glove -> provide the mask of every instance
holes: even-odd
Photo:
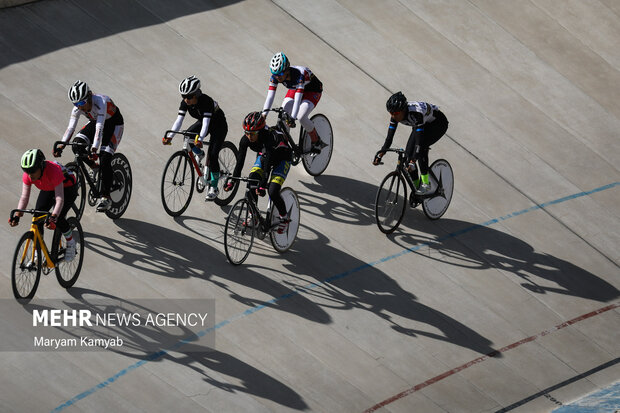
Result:
[[[88,157],[89,157],[89,159],[93,161],[97,161],[98,159],[97,148],[91,148],[91,151]]]
[[[58,157],[62,156],[62,154],[64,147],[59,145],[56,149],[57,150],[53,153],[54,157]]]
[[[224,186],[224,188],[223,188],[225,192],[228,192],[232,190],[234,186],[234,183],[230,181],[227,181]]]
[[[11,227],[17,226],[19,223],[20,218],[19,216],[15,216],[11,219],[10,217],[8,221],[8,222]]]
[[[199,136],[197,135],[194,141],[194,145],[199,148],[201,148],[203,147],[203,143],[200,139],[199,141]]]
[[[172,138],[168,137],[163,137],[162,140],[162,144],[165,145],[171,145]]]
[[[379,165],[381,162],[382,157],[384,156],[385,152],[380,151],[378,152],[377,152],[373,161],[373,165]]]
[[[290,116],[287,120],[287,125],[291,128],[295,128],[296,126],[295,119],[294,119],[291,117]]]
[[[57,216],[52,214],[53,215],[49,215],[47,219],[46,219],[45,227],[52,230],[56,228]]]
[[[265,188],[261,186],[262,187],[256,188],[256,193],[257,195],[262,197],[266,195],[266,190]]]

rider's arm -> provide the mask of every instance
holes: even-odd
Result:
[[[94,141],[92,147],[93,152],[99,149],[102,141],[105,119],[106,115],[104,111],[103,113],[97,113],[96,124],[95,128]]]
[[[56,202],[55,203],[54,209],[52,213],[54,216],[59,217],[63,207],[64,201],[64,189],[63,182],[60,182],[54,189]]]
[[[275,81],[273,75],[270,79],[268,91],[266,99],[264,105],[263,110],[263,114],[265,117],[268,113],[267,110],[271,109],[274,100],[275,94],[277,87],[277,82]]]
[[[392,144],[396,129],[397,129],[398,124],[397,120],[396,122],[393,118],[390,118],[390,122],[385,142],[380,150],[380,152],[384,152],[388,149],[389,149]]]
[[[294,98],[293,107],[291,113],[291,117],[296,120],[299,110],[300,105],[303,97],[304,91],[304,81],[303,77],[300,77],[299,81],[296,87]]]
[[[212,116],[216,109],[216,104],[210,96],[207,100],[203,96],[203,103],[200,108],[202,112],[202,127],[200,132],[199,137],[200,142],[202,142],[206,136],[209,131],[209,127]]]
[[[29,200],[31,189],[31,185],[26,183],[27,182],[23,182],[22,185],[22,193],[19,200],[18,204],[17,209],[24,209],[27,207]],[[22,216],[23,214],[18,212],[17,216]]]
[[[176,132],[179,131],[182,125],[185,115],[186,112],[184,111],[179,110],[178,116],[171,128],[171,130]],[[169,133],[166,137],[171,139],[174,135],[173,133]]]
[[[62,139],[63,142],[68,142],[71,138],[76,128],[78,120],[80,116],[81,112],[77,107],[74,107],[71,113],[69,123],[66,131]]]

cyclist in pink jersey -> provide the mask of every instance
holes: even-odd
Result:
[[[90,166],[96,168],[95,160],[98,156],[100,159],[101,186],[100,190],[101,196],[96,207],[98,212],[103,212],[110,208],[111,204],[110,195],[110,190],[113,181],[112,158],[122,138],[124,127],[124,121],[119,109],[107,95],[93,94],[85,82],[78,80],[71,87],[67,93],[74,106],[67,129],[62,139],[63,142],[69,142],[76,128],[80,116],[84,115],[89,121],[76,135],[74,142],[82,142],[92,147],[89,155],[91,160]],[[59,146],[58,151],[53,154],[57,157],[62,155],[63,146]],[[79,147],[73,147],[74,153],[79,154],[83,149]]]
[[[293,118],[293,122],[288,126],[295,127],[294,120],[298,119],[311,138],[313,150],[318,151],[327,145],[320,139],[313,123],[309,118],[309,114],[316,106],[321,98],[323,87],[319,79],[311,72],[309,68],[301,66],[291,66],[288,58],[284,53],[280,52],[272,57],[270,64],[271,75],[270,79],[268,92],[263,109],[263,117],[267,117],[267,110],[271,108],[274,99],[277,86],[280,82],[288,89],[287,93],[283,101],[282,106]]]
[[[63,234],[67,242],[67,246],[65,254],[65,261],[71,261],[75,256],[76,250],[71,228],[66,219],[66,214],[73,204],[78,194],[75,176],[61,164],[51,161],[46,161],[43,152],[39,149],[32,149],[25,152],[21,159],[21,166],[24,172],[22,176],[22,193],[17,208],[22,209],[26,208],[30,198],[31,186],[35,185],[40,191],[36,203],[35,209],[45,211],[54,207],[49,219],[45,225],[50,228],[55,224]],[[17,226],[23,213],[17,212],[12,220],[8,220],[11,226]]]

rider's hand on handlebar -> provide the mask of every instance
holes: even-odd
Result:
[[[9,218],[8,222],[11,227],[14,227],[18,225],[19,223],[20,217],[16,215],[12,217],[14,218]]]
[[[170,137],[165,137],[165,135],[162,139],[162,144],[165,145],[171,145],[172,138]]]
[[[55,157],[59,157],[62,156],[62,153],[65,146],[63,145],[58,145],[53,153],[54,158]]]
[[[202,148],[203,146],[203,142],[201,140],[200,141],[198,136],[197,135],[194,141],[194,145],[199,148]]]
[[[266,195],[266,190],[265,188],[261,186],[261,187],[255,189],[257,195],[262,197]]]
[[[91,150],[90,154],[88,155],[89,159],[93,161],[97,161],[98,159],[97,148],[92,147]]]
[[[377,152],[373,161],[372,162],[375,166],[380,164],[381,162],[382,157],[385,155],[385,152],[380,151],[378,152]]]
[[[49,215],[45,223],[45,227],[52,230],[56,228],[57,216],[52,214],[53,215]]]
[[[229,181],[225,183],[224,188],[223,188],[225,192],[228,192],[232,190],[234,186],[234,183],[230,181]]]

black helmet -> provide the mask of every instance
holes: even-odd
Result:
[[[260,112],[250,112],[245,118],[243,122],[243,129],[246,131],[258,131],[264,128],[266,123],[264,118]]]
[[[386,107],[387,111],[391,113],[395,112],[399,112],[407,108],[407,99],[403,93],[399,91],[391,96],[386,103]]]

